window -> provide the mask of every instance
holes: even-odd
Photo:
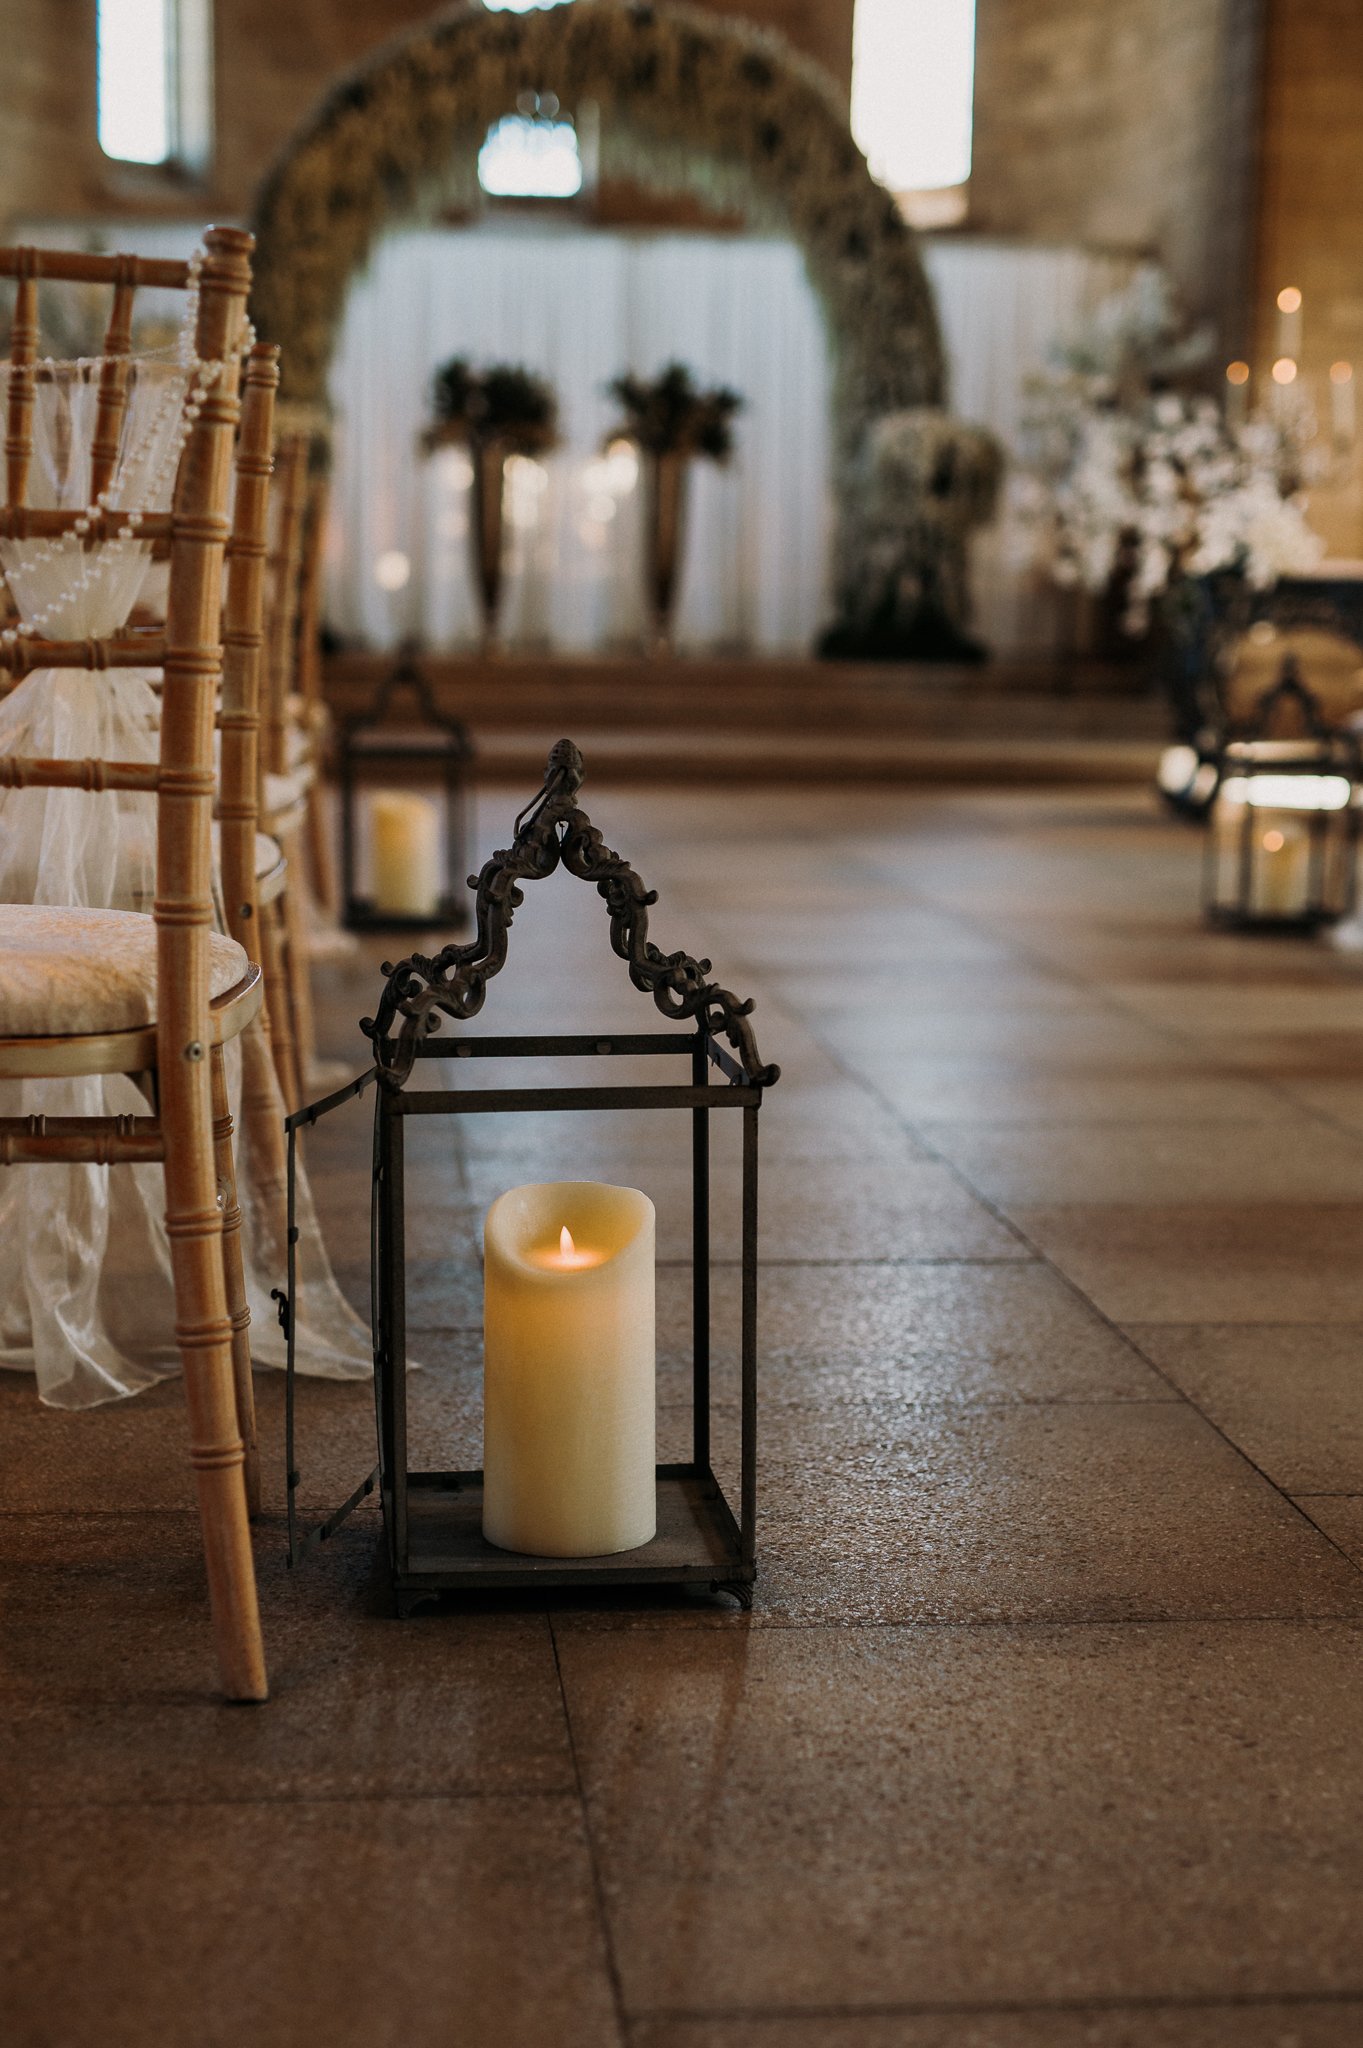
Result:
[[[101,149],[111,158],[124,162],[151,165],[178,164],[201,169],[208,158],[211,135],[211,0],[98,0],[98,136]]]
[[[555,96],[521,95],[540,110],[504,117],[490,129],[477,160],[479,181],[484,191],[494,197],[570,199],[579,193],[582,186],[582,164],[576,132],[572,122],[552,118],[559,110]]]
[[[964,185],[970,171],[976,0],[855,0],[851,127],[875,177],[898,195]]]
[[[485,6],[491,11],[511,11],[524,12],[565,3],[564,0],[484,0]]]

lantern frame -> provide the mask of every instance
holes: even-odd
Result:
[[[512,848],[492,855],[476,879],[476,936],[429,959],[416,955],[389,968],[377,1018],[361,1020],[374,1052],[373,1065],[346,1087],[289,1117],[288,1287],[278,1298],[287,1341],[286,1418],[290,1565],[329,1537],[370,1493],[380,1495],[393,1594],[400,1615],[446,1592],[499,1592],[508,1588],[630,1585],[709,1587],[750,1607],[756,1568],[758,1217],[758,1117],[764,1093],[780,1071],[761,1062],[749,1018],[752,1008],[710,979],[711,962],[663,952],[648,939],[648,912],[657,897],[604,841],[576,800],[584,772],[579,751],[565,740],[552,749],[544,788],[517,821]],[[404,1140],[411,1117],[664,1109],[687,1113],[690,1125],[692,1248],[692,1448],[686,1462],[657,1464],[658,1534],[638,1550],[588,1558],[542,1557],[501,1551],[482,1538],[482,1472],[474,1469],[412,1472],[407,1463]],[[297,1262],[293,1207],[297,1134],[372,1087],[375,1091],[371,1228],[371,1302],[378,1457],[372,1471],[327,1520],[304,1532],[298,1520],[293,1316]],[[658,1032],[441,1037],[441,1020],[467,1021],[482,1009],[488,980],[505,964],[508,932],[524,881],[544,878],[558,866],[596,885],[609,910],[611,949],[628,964],[630,979],[678,1029]],[[740,1500],[736,1515],[713,1471],[711,1452],[711,1116],[719,1111],[741,1115]],[[433,1089],[414,1084],[426,1059],[659,1058],[688,1062],[686,1083]]]
[[[391,932],[460,929],[467,927],[467,787],[475,753],[468,730],[458,718],[442,713],[413,646],[405,644],[379,687],[369,708],[341,724],[336,752],[340,799],[343,924],[350,930]],[[414,771],[423,769],[442,786],[445,829],[444,881],[434,909],[428,914],[386,913],[358,888],[359,806],[363,787],[394,768],[412,780]],[[405,691],[414,697],[421,724],[406,729],[389,723],[395,697]]]
[[[1252,721],[1226,735],[1217,756],[1218,786],[1207,816],[1203,872],[1203,908],[1209,923],[1231,929],[1313,932],[1351,915],[1357,903],[1357,849],[1359,834],[1359,793],[1363,780],[1363,744],[1354,732],[1330,725],[1322,716],[1318,700],[1302,681],[1295,659],[1288,655],[1279,678],[1259,699]],[[1284,803],[1257,805],[1247,793],[1238,832],[1233,888],[1222,888],[1226,849],[1217,814],[1229,784],[1274,778],[1288,782],[1306,777],[1343,779],[1349,787],[1345,802],[1335,806]],[[1276,911],[1267,907],[1257,830],[1277,809],[1306,824],[1306,873],[1299,907]],[[1280,710],[1291,707],[1300,731],[1296,736],[1274,736]]]

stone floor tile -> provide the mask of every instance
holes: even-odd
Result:
[[[863,968],[869,959],[918,971],[942,963],[1005,963],[1011,951],[998,937],[971,928],[952,912],[906,904],[889,916],[880,908],[833,914],[816,922],[801,908],[754,918],[743,912],[714,912],[708,920],[714,931],[712,950],[731,976],[737,979],[739,969],[756,974],[787,972],[794,966],[825,975]]]
[[[759,1158],[759,1248],[764,1260],[881,1261],[933,1258],[1009,1259],[1026,1256],[1016,1239],[942,1163],[909,1155],[894,1161],[865,1162],[851,1159],[797,1160],[762,1176]],[[631,1184],[639,1184],[655,1203],[658,1256],[663,1259],[690,1258],[692,1240],[690,1167],[670,1161],[638,1162]],[[479,1231],[488,1205],[506,1188],[543,1173],[543,1160],[533,1152],[468,1162],[468,1204],[462,1212],[449,1211],[448,1240],[455,1252]],[[711,1182],[711,1240],[715,1258],[737,1260],[741,1251],[741,1188],[736,1159],[727,1174],[716,1160]]]
[[[1278,1083],[1321,1080],[1356,1081],[1363,1078],[1363,1031],[1301,1029],[1246,1030],[1233,1036],[1226,1034],[1215,1046],[1216,1057],[1230,1070],[1261,1075]]]
[[[635,2022],[630,2035],[631,2048],[1354,2048],[1363,2034],[1363,1996],[1355,1998],[1177,2006],[1148,2005],[1068,2010],[847,2015],[831,2014],[662,2019]]]
[[[543,2048],[547,2015],[560,2048],[616,2048],[619,2040],[577,1802],[558,1797],[453,1800],[200,1804],[14,1809],[5,1814],[6,1854],[0,1880],[0,1978],[5,1984],[6,2037],[18,2048],[68,2048],[79,2041],[114,2048],[292,2048],[325,2041],[329,2048],[374,2048],[377,2043],[446,2048],[452,2040],[499,2043],[499,2048]]]
[[[1106,994],[1126,1013],[1177,1033],[1220,1040],[1250,1033],[1298,1032],[1359,1034],[1358,1003],[1363,990],[1363,979],[1356,968],[1327,977],[1321,973],[1309,978],[1285,975],[1274,981],[1260,981],[1248,996],[1224,979],[1186,979],[1174,984],[1134,980],[1106,983]]]
[[[1205,1202],[1173,1205],[1013,1206],[1009,1217],[1026,1238],[1086,1294],[1099,1310],[1117,1323],[1363,1323],[1363,1205],[1235,1204]]]
[[[1231,1077],[1174,1048],[1164,1066],[1136,1072],[1091,1071],[1078,1064],[1064,1073],[1025,1062],[1000,1059],[931,1058],[876,1073],[875,1088],[914,1127],[929,1135],[937,1122],[1032,1126],[1071,1124],[1101,1127],[1139,1125],[1151,1120],[1233,1123],[1291,1117],[1291,1109],[1271,1088],[1239,1076]]]
[[[1182,1403],[906,1410],[897,1416],[885,1400],[872,1409],[768,1408],[759,1426],[760,1612],[776,1622],[1030,1621],[1363,1614],[1363,1578],[1195,1412]],[[737,1431],[726,1416],[717,1430],[715,1469],[727,1485],[736,1480]]]
[[[1205,1126],[1186,1119],[1148,1120],[1110,1137],[1070,1123],[1052,1127],[934,1123],[931,1143],[984,1197],[1009,1209],[1016,1204],[1234,1202],[1275,1204],[1363,1201],[1363,1142],[1304,1119],[1286,1125],[1282,1119]]]
[[[1104,1004],[1092,1002],[1048,1012],[979,1003],[958,1009],[900,1010],[892,1004],[873,1011],[865,1008],[828,1013],[824,1035],[851,1070],[879,1077],[920,1058],[996,1058],[1067,1072],[1079,1065],[1114,1070],[1157,1068],[1172,1055],[1186,1059],[1196,1055],[1141,1019],[1125,1016]]]
[[[1119,1336],[1048,1269],[1030,1261],[867,1268],[772,1266],[763,1269],[759,1294],[761,1400],[836,1405],[882,1399],[894,1407],[921,1402],[988,1402],[1167,1398],[1169,1389]],[[714,1296],[716,1320],[731,1329],[737,1305],[737,1274],[718,1275]]]
[[[1284,1091],[1290,1100],[1318,1116],[1354,1131],[1363,1132],[1363,1073],[1356,1077],[1331,1080],[1291,1079]]]
[[[1363,1491],[1363,1327],[1294,1325],[1251,1327],[1233,1325],[1183,1326],[1132,1324],[1128,1332],[1144,1353],[1286,1493]]]
[[[572,1775],[552,1647],[544,1617],[530,1610],[443,1613],[399,1622],[391,1617],[382,1578],[378,1515],[370,1511],[289,1574],[279,1518],[257,1530],[256,1552],[272,1699],[260,1711],[229,1707],[213,1694],[212,1654],[197,1523],[186,1516],[5,1518],[0,1633],[0,1713],[9,1735],[0,1758],[0,1806],[212,1799],[237,1801],[427,1797],[469,1793],[571,1791]]]
[[[1312,1495],[1298,1496],[1298,1506],[1314,1522],[1347,1554],[1363,1568],[1363,1494],[1348,1495]]]
[[[1359,1995],[1357,1921],[1363,1846],[1353,1800],[1341,1797],[1363,1743],[1358,1627],[1260,1624],[1137,1628],[664,1632],[636,1635],[561,1630],[559,1653],[626,2004],[636,2013],[929,2004]]]
[[[763,992],[773,992],[798,1015],[808,1017],[829,1043],[837,1044],[836,1024],[829,1030],[828,1021],[845,1016],[913,1016],[1000,1006],[1011,1012],[1073,1010],[1091,1006],[1092,994],[1078,981],[1059,972],[1023,962],[975,961],[937,963],[929,974],[915,975],[898,966],[872,961],[862,968],[839,970],[830,989],[824,981],[802,972],[762,974]]]

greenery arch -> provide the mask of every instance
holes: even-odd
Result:
[[[325,403],[327,373],[350,282],[384,228],[477,197],[476,156],[488,129],[526,91],[553,91],[569,111],[593,102],[600,110],[602,170],[741,207],[749,221],[788,233],[800,246],[827,321],[834,369],[835,484],[839,511],[833,575],[843,641],[870,618],[911,608],[923,577],[868,560],[868,451],[886,418],[941,407],[946,396],[943,352],[933,301],[915,241],[892,198],[870,177],[829,74],[770,32],[672,0],[582,0],[533,12],[489,11],[480,0],[464,0],[380,49],[332,90],[299,129],[260,189],[254,224],[258,242],[253,306],[259,332],[283,345],[283,396],[306,403]],[[952,611],[952,579],[922,565]]]

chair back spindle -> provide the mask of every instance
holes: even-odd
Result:
[[[7,504],[19,508],[26,503],[33,446],[32,429],[36,373],[35,367],[39,332],[36,285],[37,253],[31,249],[13,251],[16,261],[10,273],[17,279],[11,331],[9,385],[7,399],[5,454]]]

